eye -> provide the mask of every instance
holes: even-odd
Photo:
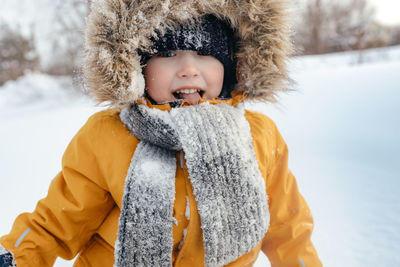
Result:
[[[177,55],[173,52],[169,50],[165,51],[160,51],[157,55],[157,56],[162,57],[173,57]]]

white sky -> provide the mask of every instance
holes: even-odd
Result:
[[[32,19],[31,16],[23,16],[25,15],[29,15],[29,10],[40,4],[45,6],[49,0],[31,1],[33,0],[0,0],[2,8],[0,8],[0,21],[4,19],[7,21],[14,21],[18,20],[20,23],[24,24],[24,20]],[[384,24],[391,25],[400,24],[400,0],[368,0],[376,9],[376,16],[377,20]],[[41,20],[36,17],[35,20]],[[307,0],[299,0],[303,2]],[[340,0],[333,0],[336,1],[342,1]],[[1,11],[3,9],[4,12]]]
[[[375,6],[376,10],[376,18],[381,22],[389,25],[400,24],[400,0],[369,0],[371,4],[371,5]]]

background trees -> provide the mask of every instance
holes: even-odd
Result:
[[[297,17],[296,22],[294,39],[297,50],[297,54],[319,54],[342,51],[353,50],[360,50],[369,48],[397,44],[399,44],[395,37],[398,30],[395,31],[376,22],[374,17],[375,11],[367,0],[343,0],[339,1],[317,0],[307,0],[309,1],[299,3],[298,8],[295,12]]]
[[[39,69],[39,58],[34,43],[34,37],[33,35],[26,37],[22,35],[18,28],[13,28],[3,22],[0,26],[0,85],[1,85],[8,80],[13,80],[24,74],[28,71],[33,71]]]
[[[2,21],[0,16],[0,86],[6,79],[15,79],[28,71],[39,71],[55,75],[73,75],[80,72],[84,51],[84,33],[86,18],[90,10],[90,0],[28,0],[2,0],[2,10],[14,11],[15,22]],[[319,54],[350,50],[360,50],[375,47],[400,44],[400,26],[386,26],[377,22],[374,17],[374,9],[367,0],[339,0],[335,1],[323,0],[293,0],[294,34],[293,38],[296,49],[296,55],[302,55]],[[23,32],[17,24],[29,20],[29,30],[25,27]],[[0,11],[0,15],[4,14]]]
[[[57,75],[70,75],[79,70],[82,63],[84,48],[84,38],[85,20],[88,14],[90,2],[90,0],[71,0],[67,1],[61,0],[54,0],[55,9],[53,21],[54,21],[54,38],[52,38],[52,51],[54,55],[54,59],[47,68],[46,72]]]

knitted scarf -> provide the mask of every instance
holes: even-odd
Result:
[[[213,105],[204,103],[194,106],[175,108],[168,112],[136,104],[123,110],[120,115],[122,121],[135,137],[141,140],[137,146],[127,174],[119,224],[118,236],[115,248],[115,266],[172,266],[172,252],[173,246],[172,225],[175,221],[173,213],[175,190],[176,152],[184,150],[186,163],[201,221],[205,254],[205,264],[210,267],[228,264],[251,250],[262,240],[269,226],[269,212],[265,184],[257,163],[251,137],[250,127],[241,109],[224,104]]]

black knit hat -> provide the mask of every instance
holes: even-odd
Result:
[[[141,56],[141,64],[143,65],[154,55],[171,50],[189,50],[196,51],[201,55],[209,55],[214,57],[220,61],[224,67],[224,81],[221,93],[218,98],[224,99],[231,98],[231,93],[237,83],[236,76],[236,60],[235,55],[237,51],[237,44],[235,35],[233,29],[224,21],[219,19],[213,15],[205,15],[197,21],[179,26],[172,31],[168,29],[165,34],[157,39],[153,39],[153,45],[151,48],[152,53],[138,51]]]

